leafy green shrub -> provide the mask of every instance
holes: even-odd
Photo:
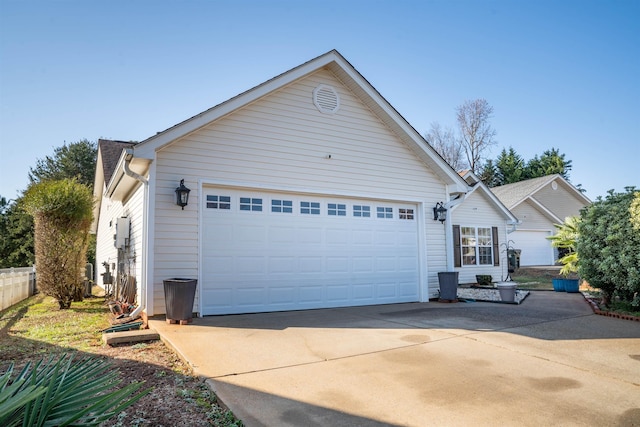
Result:
[[[89,230],[92,219],[93,197],[89,188],[73,179],[65,179],[56,181],[43,181],[33,185],[25,192],[24,201],[27,212],[35,218],[35,250],[38,288],[46,295],[54,297],[58,302],[61,309],[68,309],[73,301],[81,301],[83,297],[83,279],[89,235]]]
[[[13,379],[13,363],[0,378],[0,425],[7,427],[20,426],[64,426],[69,425],[96,426],[122,411],[150,392],[151,389],[139,391],[143,383],[131,383],[120,389],[112,390],[122,381],[117,379],[118,373],[106,360],[88,357],[76,360],[73,354],[61,356],[56,362],[52,356],[46,362],[42,359],[33,366],[30,361]]]
[[[492,276],[490,275],[476,275],[476,280],[478,285],[481,286],[491,286],[492,284]]]
[[[601,290],[604,304],[609,306],[613,297],[618,297],[621,301],[628,302],[635,307],[640,307],[640,229],[634,227],[632,219],[636,217],[640,192],[633,187],[626,187],[626,193],[614,193],[612,189],[605,199],[599,198],[594,203],[582,210],[580,223],[578,228],[579,236],[576,246],[580,258],[578,266],[579,274],[592,286]]]

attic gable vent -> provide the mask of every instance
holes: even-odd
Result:
[[[339,95],[333,87],[326,85],[322,84],[314,89],[313,94],[313,100],[314,104],[320,112],[325,113],[333,114],[337,112],[340,106],[340,102]]]

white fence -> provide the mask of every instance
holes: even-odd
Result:
[[[35,290],[35,267],[24,267],[22,268],[16,268],[0,269],[0,310],[3,310],[25,299],[34,294]]]

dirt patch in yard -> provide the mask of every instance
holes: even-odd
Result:
[[[144,382],[143,389],[152,388],[152,392],[118,415],[105,422],[103,426],[194,426],[243,426],[242,422],[235,419],[232,413],[221,407],[202,379],[193,375],[189,367],[170,349],[160,341],[114,346],[108,346],[102,343],[100,330],[109,326],[108,312],[103,299],[93,298],[80,303],[73,303],[71,310],[59,310],[53,299],[38,295],[0,312],[0,373],[5,372],[10,363],[14,363],[16,372],[29,361],[35,361],[55,355],[72,352],[79,357],[89,356],[102,358],[118,371],[123,385],[133,382]]]

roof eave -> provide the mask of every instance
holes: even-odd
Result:
[[[424,139],[340,53],[333,50],[292,69],[257,86],[147,139],[134,147],[135,157],[153,159],[156,151],[176,140],[195,131],[272,92],[319,70],[326,67],[330,70],[348,87],[355,92],[371,110],[402,140],[410,147],[423,162],[433,169],[446,185],[451,186],[451,193],[464,193],[468,191],[467,184],[446,161],[431,148]]]

